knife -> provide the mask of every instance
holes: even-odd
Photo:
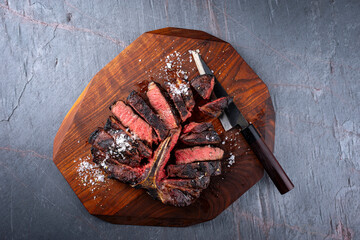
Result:
[[[225,130],[226,131],[238,125],[240,126],[242,134],[250,146],[250,147],[261,163],[271,179],[281,194],[285,194],[295,187],[275,157],[264,141],[259,133],[256,129],[253,124],[249,123],[242,114],[233,101],[231,102],[219,118]],[[204,61],[200,56],[198,52],[192,51],[193,57],[200,75],[207,74],[213,75],[212,71],[209,68]],[[215,83],[213,92],[217,98],[224,97],[228,96],[228,94],[215,77]]]

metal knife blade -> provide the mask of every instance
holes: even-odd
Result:
[[[227,131],[237,125],[238,125],[243,129],[249,126],[249,124],[245,118],[237,107],[234,102],[231,102],[228,106],[224,111],[224,112],[219,118],[222,124],[225,131]],[[200,75],[207,74],[213,75],[212,71],[210,69],[206,64],[199,54],[198,52],[192,51],[192,54]],[[225,97],[229,96],[226,91],[218,81],[215,76],[215,83],[213,92],[217,98]]]

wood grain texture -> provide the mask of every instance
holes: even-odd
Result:
[[[248,147],[238,129],[224,132],[218,120],[214,122],[215,127],[225,142],[222,146],[226,151],[225,160],[232,154],[236,156],[236,163],[229,167],[224,159],[223,175],[212,178],[209,188],[203,191],[200,198],[190,206],[182,208],[164,205],[159,201],[153,200],[144,190],[132,188],[115,180],[110,180],[100,188],[94,190],[89,186],[83,186],[77,177],[76,164],[76,159],[89,157],[90,144],[77,144],[78,141],[85,143],[91,132],[99,126],[103,126],[110,113],[108,106],[116,100],[126,98],[131,90],[140,88],[141,82],[152,79],[161,83],[174,72],[164,71],[166,56],[174,56],[174,68],[185,71],[190,79],[198,75],[194,62],[190,60],[190,54],[188,50],[198,49],[207,63],[229,94],[234,97],[234,101],[241,110],[246,118],[255,125],[265,139],[268,146],[273,149],[274,142],[275,118],[272,103],[267,87],[235,50],[231,45],[204,32],[184,29],[166,28],[150,32],[144,33],[95,75],[68,113],[60,127],[54,141],[53,161],[86,208],[90,213],[107,221],[122,224],[177,226],[187,226],[213,219],[263,177],[263,168]],[[193,119],[202,117],[198,116]]]

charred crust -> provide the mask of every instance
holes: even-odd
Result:
[[[113,106],[118,102],[117,100],[115,101],[109,106],[109,110],[111,111]]]
[[[93,132],[91,134],[88,140],[89,143],[92,144],[94,143],[99,134],[100,130],[98,129]]]

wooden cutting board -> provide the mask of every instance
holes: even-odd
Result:
[[[275,127],[275,116],[271,99],[267,87],[230,44],[201,31],[173,28],[166,28],[143,34],[125,49],[94,76],[72,107],[61,124],[54,141],[53,156],[53,161],[90,214],[112,223],[141,225],[186,226],[210,220],[218,215],[263,177],[262,167],[237,129],[224,132],[217,119],[214,123],[216,130],[221,134],[224,144],[220,146],[225,150],[226,154],[223,164],[223,175],[212,177],[210,187],[203,191],[200,198],[190,206],[182,208],[164,205],[160,201],[154,200],[142,189],[136,189],[112,179],[103,178],[104,173],[91,162],[90,146],[87,142],[89,135],[99,126],[103,126],[110,114],[109,107],[115,100],[125,99],[131,90],[141,88],[141,82],[152,79],[161,83],[176,73],[183,77],[190,79],[199,74],[188,50],[198,50],[207,64],[230,95],[234,97],[234,101],[248,120],[254,124],[264,138],[268,146],[273,150]],[[235,163],[229,162],[230,153],[235,156]]]

